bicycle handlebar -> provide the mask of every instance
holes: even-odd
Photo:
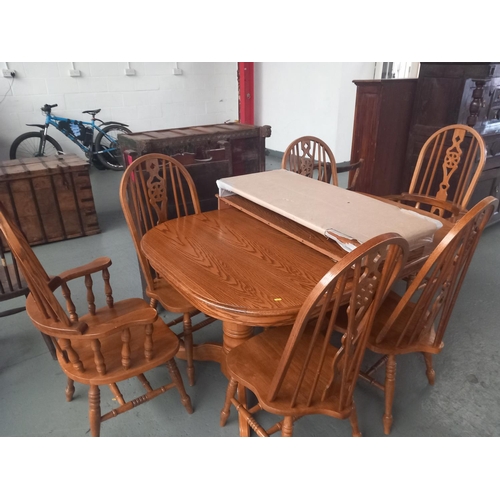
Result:
[[[50,104],[45,104],[41,109],[43,112],[50,113],[51,109],[58,106],[57,104],[49,105]]]

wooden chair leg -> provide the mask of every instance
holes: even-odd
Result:
[[[72,401],[75,389],[74,386],[74,381],[68,377],[67,380],[67,385],[65,391],[67,403]]]
[[[361,437],[362,435],[359,429],[356,407],[353,401],[352,410],[349,418],[351,424],[353,437]]]
[[[43,339],[46,344],[49,351],[51,355],[53,360],[57,360],[56,350],[53,342],[51,337],[47,335],[42,332],[40,332]]]
[[[432,365],[432,354],[428,353],[421,353],[423,354],[426,366],[426,374],[430,385],[434,385],[435,381],[435,372]]]
[[[182,379],[176,363],[174,359],[172,359],[166,363],[169,370],[172,380],[175,384],[179,392],[181,397],[181,401],[183,405],[186,409],[189,414],[193,414],[193,409],[191,403],[190,396],[186,393]]]
[[[386,367],[385,384],[385,411],[383,419],[384,432],[387,436],[390,432],[393,420],[392,413],[392,408],[394,396],[395,387],[395,383],[396,367],[395,355],[388,355],[387,363]]]
[[[246,415],[245,413],[247,410],[247,389],[243,384],[239,383],[237,391],[238,396],[238,401],[240,406],[236,409],[238,410],[239,428],[240,437],[250,437],[250,431],[251,427],[249,418],[247,417],[251,414]]]
[[[100,435],[101,416],[100,405],[100,391],[99,386],[95,385],[90,385],[89,390],[88,396],[89,400],[89,413],[90,429],[92,437],[99,437]]]
[[[223,409],[222,409],[220,417],[220,427],[224,427],[230,414],[231,400],[235,395],[237,388],[237,381],[234,379],[230,379],[226,392],[226,397]]]
[[[189,313],[184,313],[183,318],[183,337],[187,363],[187,370],[189,385],[192,386],[195,384],[195,373],[193,359],[193,347],[192,326],[191,317]]]
[[[293,417],[291,416],[285,416],[283,421],[283,425],[281,431],[282,438],[283,437],[292,437],[293,431]]]

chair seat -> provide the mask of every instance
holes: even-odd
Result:
[[[395,354],[403,354],[413,352],[428,352],[434,354],[438,354],[445,344],[441,343],[439,347],[434,347],[435,337],[435,331],[433,327],[429,329],[428,333],[421,336],[417,343],[404,338],[400,343],[401,348],[396,345],[404,327],[409,327],[407,331],[413,331],[413,327],[421,318],[417,315],[409,319],[415,308],[415,303],[409,302],[398,317],[381,342],[376,342],[377,335],[387,322],[389,318],[401,299],[401,295],[391,291],[377,313],[372,330],[371,334],[367,342],[367,347],[374,352],[384,354],[388,351]]]
[[[145,290],[148,297],[156,299],[165,309],[173,313],[188,313],[195,312],[198,310],[167,281],[163,278],[159,278],[154,280],[154,290],[149,289]]]
[[[286,326],[268,329],[233,349],[229,352],[226,359],[228,372],[234,378],[252,391],[257,397],[263,409],[271,413],[282,415],[300,415],[321,413],[343,419],[349,415],[350,409],[342,413],[338,411],[339,403],[336,398],[327,398],[324,402],[320,402],[321,394],[314,395],[318,403],[306,407],[305,397],[313,383],[313,370],[308,370],[305,378],[295,407],[290,408],[290,401],[296,388],[296,383],[309,346],[313,327],[307,327],[297,345],[290,369],[278,394],[277,398],[273,401],[269,401],[269,389],[289,336],[291,327]],[[326,357],[332,360],[323,364],[319,385],[323,387],[331,375],[331,364],[338,350],[332,345],[328,345]],[[319,355],[319,347],[312,352],[312,358]],[[331,388],[332,392],[337,393],[334,380]]]
[[[101,351],[106,367],[106,375],[98,373],[94,359],[94,353],[90,346],[88,337],[99,327],[99,323],[107,322],[125,312],[131,312],[134,308],[149,307],[142,299],[130,299],[115,303],[112,309],[106,307],[97,310],[95,316],[86,315],[79,318],[90,326],[88,331],[79,338],[75,337],[71,342],[72,347],[78,350],[79,357],[84,367],[84,372],[78,371],[71,362],[67,362],[58,350],[58,359],[66,375],[73,380],[81,383],[98,385],[112,383],[130,378],[147,371],[173,358],[179,349],[179,341],[177,337],[166,325],[161,318],[157,319],[153,325],[152,339],[154,348],[154,357],[149,361],[144,357],[145,329],[143,325],[135,326],[130,328],[130,366],[126,370],[122,365],[122,358],[121,354],[123,345],[120,331],[100,339]]]

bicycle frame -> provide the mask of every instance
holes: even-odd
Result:
[[[74,143],[87,155],[92,154],[92,145],[89,147],[85,146],[84,144],[77,140],[75,136],[67,132],[65,129],[59,128],[58,124],[61,122],[66,122],[72,125],[78,125],[91,126],[94,135],[96,129],[98,133],[102,132],[106,135],[103,131],[99,126],[95,124],[95,120],[88,122],[61,117],[51,114],[47,114],[45,119],[44,138],[48,135],[48,129],[50,125],[54,126],[57,130],[64,134],[67,137]],[[39,151],[39,155],[44,152]],[[42,144],[39,146],[42,147]]]

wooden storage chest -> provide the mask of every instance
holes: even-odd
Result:
[[[89,174],[89,163],[75,155],[66,155],[41,158],[30,158],[0,162],[0,201],[24,233],[30,245],[40,244],[100,233]]]
[[[216,197],[218,190],[216,181],[221,178],[258,172],[265,170],[265,138],[271,136],[271,128],[267,126],[258,126],[235,123],[199,126],[124,134],[118,135],[118,140],[125,157],[125,164],[139,156],[151,153],[159,153],[168,155],[175,158],[185,165],[196,186],[202,211],[215,210],[218,205]]]
[[[206,150],[217,148],[220,141],[228,141],[230,146],[233,176],[257,172],[265,170],[265,138],[271,136],[271,126],[257,126],[238,123],[228,123],[161,130],[118,135],[118,140],[122,150],[134,150],[139,156],[149,153],[161,153],[171,156],[178,153],[194,153],[198,159],[206,158]]]

